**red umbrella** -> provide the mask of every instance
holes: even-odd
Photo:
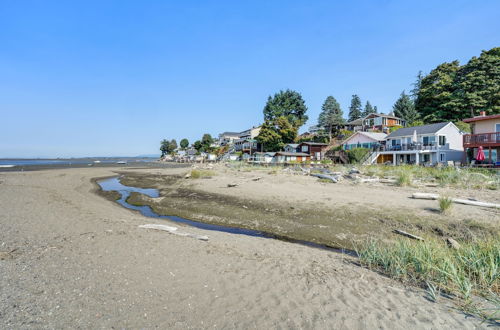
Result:
[[[484,161],[485,159],[485,155],[483,151],[483,147],[481,145],[478,149],[478,154],[477,152],[476,160],[480,161]]]

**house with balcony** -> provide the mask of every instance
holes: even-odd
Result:
[[[482,163],[493,164],[500,166],[500,114],[486,116],[485,112],[481,112],[480,116],[464,119],[463,121],[470,124],[471,128],[471,134],[465,134],[463,137],[463,148],[467,151],[468,159],[469,162],[476,158],[479,148],[482,147],[485,155],[485,159]]]
[[[388,135],[385,140],[385,145],[374,151],[368,159],[370,163],[386,163],[390,162],[394,165],[411,164],[422,164],[434,165],[438,163],[461,162],[463,158],[462,132],[451,122],[445,122],[412,127],[401,128]]]
[[[375,131],[379,131],[388,133],[391,128],[396,127],[400,127],[398,126],[405,127],[406,125],[406,121],[396,116],[392,113],[388,114],[384,114],[372,113],[363,118],[363,131],[368,131],[370,130]]]
[[[225,132],[220,134],[219,133],[218,142],[219,146],[223,147],[221,146],[231,145],[233,144],[235,140],[239,139],[240,133],[236,132]]]
[[[252,154],[255,152],[259,151],[259,145],[255,138],[259,135],[262,126],[257,126],[246,130],[239,133],[238,139],[234,140],[234,147],[236,152],[240,152]]]
[[[387,133],[394,127],[406,127],[406,121],[396,116],[392,113],[388,114],[378,113],[372,113],[362,118],[360,118],[347,123],[344,128],[355,132],[360,131],[377,131]]]

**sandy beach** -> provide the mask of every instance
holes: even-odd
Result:
[[[8,329],[31,328],[166,328],[180,329],[219,328],[258,329],[273,328],[362,329],[373,328],[392,329],[396,328],[429,329],[487,328],[486,324],[457,310],[453,302],[442,298],[438,304],[428,301],[423,290],[409,287],[357,265],[356,259],[342,254],[277,240],[201,230],[158,219],[147,218],[95,193],[97,186],[91,179],[116,175],[120,168],[105,167],[0,173],[0,328]],[[227,190],[227,184],[237,179],[247,182],[249,198],[275,198],[283,201],[301,197],[296,192],[303,189],[311,178],[301,177],[278,196],[269,188],[273,180],[285,180],[278,176],[259,182],[250,181],[254,173],[224,175],[196,182],[195,189],[230,195],[242,187]],[[186,232],[209,236],[208,242],[137,227],[153,223],[177,226]],[[487,223],[498,218],[498,213],[459,206],[457,213],[464,217],[472,217],[482,211]],[[319,186],[319,191],[310,203],[326,204],[332,191],[342,186]],[[344,196],[343,204],[360,203],[360,196],[352,186],[336,194]],[[182,175],[187,169],[163,169],[141,170],[149,173]],[[415,213],[425,213],[428,201],[418,201],[411,204]],[[498,203],[498,196],[491,192],[477,192],[479,197]],[[398,188],[390,191],[395,200],[410,204]],[[376,206],[377,200],[375,196],[371,202]]]

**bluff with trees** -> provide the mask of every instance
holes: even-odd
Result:
[[[415,107],[424,122],[431,123],[446,121],[459,121],[465,118],[477,115],[483,110],[488,114],[500,114],[500,46],[487,51],[483,51],[479,57],[473,57],[462,67],[458,61],[440,64],[428,74],[417,80],[415,95]]]

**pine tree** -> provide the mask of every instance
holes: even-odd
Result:
[[[339,104],[336,99],[332,96],[328,96],[322,106],[322,109],[318,119],[318,125],[322,127],[329,132],[329,138],[331,139],[333,128],[340,125],[344,123],[343,115],[343,111],[341,109]]]
[[[362,111],[362,116],[363,118],[372,113],[375,113],[375,108],[373,108],[369,101],[367,101],[363,113]]]
[[[361,101],[358,95],[352,95],[351,104],[349,108],[349,117],[348,121],[352,121],[361,118],[362,114],[361,106]]]
[[[272,121],[279,117],[283,116],[287,118],[290,123],[298,130],[309,118],[306,114],[307,108],[301,94],[295,91],[287,90],[275,94],[273,97],[269,96],[263,112],[264,112],[264,121],[268,120]]]
[[[410,97],[403,91],[398,99],[395,103],[393,107],[394,115],[403,119],[410,125],[417,120],[419,116],[415,109],[414,103]]]

